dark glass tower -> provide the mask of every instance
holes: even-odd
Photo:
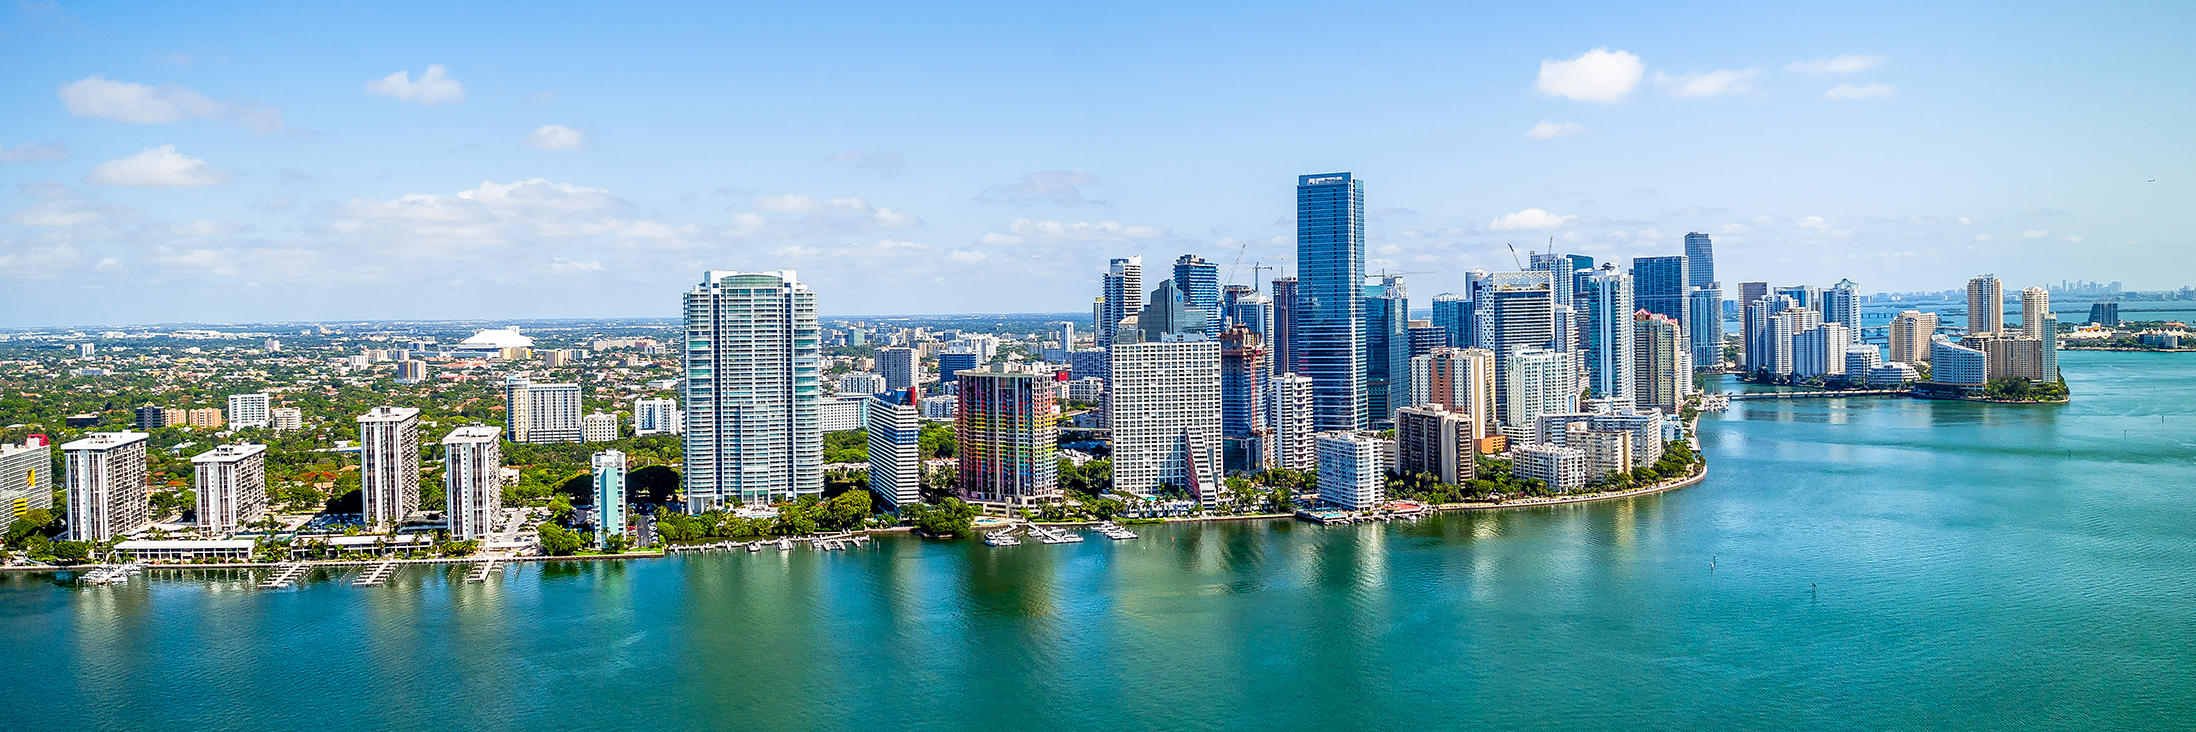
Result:
[[[1272,280],[1272,292],[1274,316],[1270,331],[1272,335],[1269,343],[1273,374],[1278,375],[1298,372],[1298,367],[1296,360],[1295,342],[1298,288],[1299,280],[1293,277],[1284,277]]]
[[[1686,235],[1684,245],[1688,269],[1687,288],[1711,286],[1717,283],[1714,272],[1712,240],[1706,233],[1693,232]]]
[[[1221,308],[1221,288],[1217,272],[1217,265],[1194,255],[1184,254],[1176,260],[1173,267],[1173,281],[1184,296],[1188,305],[1203,311],[1208,319],[1204,329],[1207,334],[1217,333],[1223,312]]]
[[[1364,281],[1365,237],[1364,199],[1361,183],[1346,172],[1299,176],[1297,192],[1299,287],[1293,349],[1299,373],[1312,379],[1314,428],[1320,431],[1359,430],[1369,426],[1366,404]]]
[[[1636,306],[1649,312],[1664,315],[1681,323],[1688,322],[1687,302],[1690,289],[1687,258],[1683,256],[1665,256],[1661,257],[1638,257],[1633,259],[1632,269]]]

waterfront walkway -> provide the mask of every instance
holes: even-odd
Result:
[[[1884,389],[1880,390],[1838,390],[1730,393],[1714,395],[1731,400],[1751,400],[1854,397],[1871,396],[1895,396],[1910,395],[1910,391],[1904,390]]]

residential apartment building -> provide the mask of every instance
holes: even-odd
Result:
[[[1394,463],[1395,443],[1372,434],[1352,431],[1348,432],[1320,432],[1315,437],[1319,495],[1320,502],[1350,510],[1364,510],[1376,507],[1384,500],[1385,473]]]
[[[819,327],[816,320],[816,294],[798,280],[794,270],[767,272],[711,271],[685,295],[685,488],[690,512],[818,495],[823,491]]]
[[[272,425],[272,407],[270,395],[262,392],[256,393],[235,394],[228,396],[227,422],[233,429],[267,428]]]
[[[881,506],[888,510],[898,510],[901,506],[921,502],[920,432],[922,421],[918,405],[920,392],[908,390],[872,395],[867,403],[867,429],[868,487]]]
[[[982,369],[964,370],[955,374],[960,387],[956,425],[956,452],[960,491],[964,500],[1024,505],[1062,495],[1057,483],[1060,407],[1053,372],[1019,364],[993,363]]]
[[[360,485],[363,507],[363,519],[367,527],[376,531],[397,526],[419,508],[420,457],[419,409],[383,406],[371,410],[357,418],[360,440]]]
[[[455,428],[443,438],[445,514],[451,539],[457,541],[482,540],[494,535],[502,501],[500,439],[503,429],[493,426],[471,425]]]
[[[76,541],[100,542],[119,538],[144,528],[151,520],[147,482],[147,434],[138,432],[92,433],[61,446],[65,457],[68,539]]]
[[[1427,474],[1444,483],[1461,485],[1475,478],[1479,440],[1484,437],[1484,421],[1462,411],[1453,411],[1440,404],[1429,404],[1398,409],[1395,428],[1396,472],[1406,475]]]
[[[262,518],[268,505],[265,469],[265,444],[229,444],[195,455],[192,460],[195,475],[196,515],[199,528],[209,538],[227,538]]]

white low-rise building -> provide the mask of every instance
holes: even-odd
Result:
[[[865,395],[842,395],[838,398],[823,400],[819,406],[819,416],[822,431],[828,433],[863,429],[865,424],[865,405],[871,396]]]
[[[1395,443],[1372,434],[1356,432],[1321,432],[1314,439],[1317,464],[1319,496],[1321,502],[1352,510],[1363,510],[1375,507],[1383,501],[1385,474],[1395,461]]]
[[[1588,458],[1586,450],[1545,443],[1525,443],[1511,447],[1512,475],[1517,478],[1539,480],[1552,492],[1560,493],[1578,489],[1586,485]]]
[[[620,429],[619,418],[615,413],[595,412],[583,417],[581,425],[582,441],[590,443],[616,441],[619,437]]]
[[[131,540],[119,542],[115,547],[118,552],[132,561],[153,562],[197,561],[213,559],[237,561],[249,560],[256,541],[249,539],[218,539],[214,540]]]

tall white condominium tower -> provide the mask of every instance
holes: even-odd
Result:
[[[107,541],[141,529],[150,521],[147,489],[147,433],[122,432],[117,433],[93,433],[61,446],[65,456],[68,509],[67,515],[68,537],[76,541]]]
[[[895,347],[878,350],[877,365],[884,378],[883,390],[894,391],[906,389],[916,385],[921,380],[920,363],[913,349],[904,347]]]
[[[531,444],[583,442],[582,391],[577,383],[532,383],[525,376],[514,374],[505,379],[506,417],[511,441]]]
[[[634,404],[634,422],[636,435],[679,434],[683,433],[683,413],[679,410],[677,400],[665,398],[637,399]]]
[[[2003,315],[2004,301],[2001,281],[1991,274],[1983,274],[1970,279],[1967,286],[1968,331],[1970,335],[1998,332],[2004,330]]]
[[[1585,278],[1584,287],[1577,297],[1585,309],[1585,366],[1589,388],[1595,398],[1610,400],[1613,405],[1628,406],[1635,403],[1636,366],[1634,317],[1636,313],[1633,276],[1606,262]]]
[[[799,281],[794,270],[764,272],[709,271],[685,296],[685,483],[689,510],[696,513],[737,503],[754,505],[823,491],[819,334],[815,293]]]
[[[261,518],[267,506],[264,460],[266,446],[257,444],[222,445],[193,457],[197,498],[196,513],[199,527],[208,537],[227,537]]]
[[[1571,354],[1540,348],[1518,348],[1509,360],[1506,384],[1507,397],[1502,403],[1504,433],[1514,441],[1528,441],[1535,434],[1538,415],[1578,411],[1578,390],[1576,386],[1576,366]]]
[[[2038,287],[2030,287],[2021,291],[2021,311],[2022,315],[2021,335],[2032,338],[2042,338],[2042,329],[2046,320],[2051,318],[2048,290]]]
[[[1125,337],[1111,344],[1112,389],[1110,396],[1114,488],[1141,495],[1159,490],[1161,483],[1186,490],[1209,506],[1216,502],[1221,488],[1221,371],[1219,342],[1188,335],[1184,340],[1169,342],[1124,342]]]
[[[874,395],[864,403],[868,410],[867,423],[868,486],[881,505],[895,511],[904,505],[920,502],[921,465],[919,448],[921,424],[919,391],[908,390]]]
[[[1111,259],[1109,271],[1102,276],[1102,297],[1097,306],[1095,329],[1096,345],[1103,346],[1110,344],[1114,338],[1120,321],[1139,312],[1143,306],[1144,293],[1142,274],[1141,256]]]
[[[264,393],[231,394],[228,398],[227,420],[231,429],[262,428],[269,427],[272,423],[270,395]]]
[[[606,543],[611,536],[622,537],[627,536],[627,464],[625,454],[617,450],[604,450],[593,455],[591,460],[594,503],[597,511],[596,534],[598,544]]]
[[[1928,362],[1930,354],[1930,344],[1938,326],[1938,316],[1933,313],[1926,313],[1916,310],[1905,310],[1893,318],[1888,329],[1888,361],[1912,365]]]
[[[446,508],[451,539],[458,541],[478,540],[493,534],[495,521],[501,501],[500,427],[473,425],[453,429],[442,441],[445,451],[444,473]]]
[[[1292,372],[1272,378],[1268,391],[1271,404],[1267,412],[1274,444],[1272,451],[1275,468],[1301,471],[1315,468],[1313,403],[1310,378]]]
[[[38,436],[32,436],[21,445],[0,444],[0,533],[10,528],[15,520],[32,510],[43,510],[52,508],[51,445]]]
[[[366,526],[374,528],[393,527],[417,510],[420,498],[419,481],[420,472],[419,451],[418,409],[382,406],[359,416],[361,493]]]

